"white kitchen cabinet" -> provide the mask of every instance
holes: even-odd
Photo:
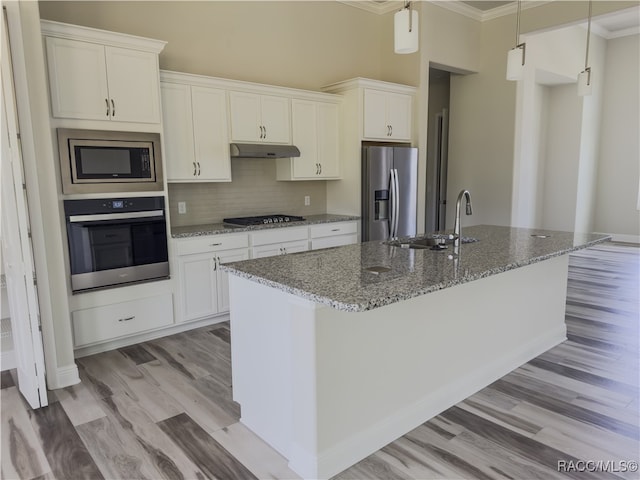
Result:
[[[217,315],[228,311],[228,278],[226,273],[221,271],[219,267],[221,263],[244,260],[249,259],[248,234],[237,235],[215,235],[176,240],[176,245],[178,264],[180,315],[178,321],[188,321]]]
[[[366,88],[364,91],[364,130],[363,134],[364,138],[411,141],[412,96],[404,94]]]
[[[308,227],[284,227],[255,232],[251,234],[252,250],[252,258],[258,258],[307,251],[309,247]]]
[[[47,59],[52,109],[52,117],[91,120],[101,120],[146,123],[161,123],[160,106],[158,58],[157,53],[51,36],[46,36]]]
[[[159,328],[173,323],[173,306],[171,294],[163,294],[119,303],[77,310],[72,312],[72,319],[75,348],[107,341]]]
[[[166,166],[168,182],[208,182],[231,181],[231,167],[229,153],[229,148],[226,97],[226,91],[219,89],[185,83],[161,81],[161,88]],[[174,80],[180,77],[174,76],[170,77]]]
[[[233,142],[253,142],[289,144],[291,141],[290,98],[270,95],[262,95],[253,93],[230,91],[229,96],[231,127],[231,137]]]
[[[347,245],[357,243],[358,239],[357,235],[358,229],[358,223],[354,221],[352,222],[341,222],[313,225],[310,228],[309,237],[310,235],[311,250]]]
[[[301,151],[300,157],[277,159],[277,180],[316,180],[335,179],[339,178],[339,130],[340,126],[339,107],[338,103],[320,102],[312,100],[293,99],[291,104],[292,112],[292,132],[293,142]]]

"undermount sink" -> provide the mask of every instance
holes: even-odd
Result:
[[[453,244],[454,240],[453,235],[439,234],[430,234],[432,235],[417,237],[413,237],[400,240],[393,240],[385,242],[386,244],[402,248],[421,249],[428,249],[439,250],[446,249],[448,244],[449,245]],[[473,243],[479,241],[477,238],[471,237],[461,237],[461,244]]]

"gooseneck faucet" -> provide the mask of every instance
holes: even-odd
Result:
[[[463,196],[466,198],[466,215],[472,215],[472,207],[470,193],[466,190],[462,190],[457,198],[456,207],[455,221],[454,226],[454,254],[458,254],[459,248],[461,241],[461,215],[460,208]]]

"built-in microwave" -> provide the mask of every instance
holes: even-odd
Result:
[[[129,132],[71,129],[59,128],[57,132],[59,150],[62,188],[63,194],[109,193],[159,191],[163,190],[163,178],[160,135],[156,133]]]

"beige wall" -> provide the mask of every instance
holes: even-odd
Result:
[[[435,2],[414,2],[420,13],[421,48],[418,54],[395,55],[392,50],[392,13],[379,15],[336,2],[323,1],[317,2],[162,2],[64,2],[40,1],[41,18],[61,21],[167,40],[168,44],[160,58],[161,68],[315,90],[326,84],[358,76],[408,84],[419,87],[416,129],[421,153],[426,151],[428,67],[431,63],[454,70],[479,73],[452,76],[451,104],[449,204],[455,201],[455,195],[462,188],[471,189],[474,201],[474,216],[464,219],[466,223],[511,224],[517,83],[505,81],[506,53],[514,44],[515,14],[481,22],[445,10]],[[523,10],[521,32],[527,33],[585,21],[587,1],[555,1]],[[637,5],[637,1],[594,1],[593,16]],[[425,155],[420,153],[420,196],[424,199],[426,171]],[[606,190],[614,185],[600,183],[599,203],[609,196]],[[419,204],[419,222],[423,222],[424,205]]]
[[[604,96],[606,100],[603,104],[598,173],[597,178],[597,196],[595,220],[595,231],[616,234],[620,240],[640,242],[640,201],[639,194],[640,162],[640,142],[638,134],[640,130],[640,45],[640,35],[608,40],[606,55],[604,78]]]
[[[44,1],[39,3],[42,18],[165,40],[168,44],[160,56],[160,68],[170,70],[314,90],[328,84],[358,76],[379,78],[381,74],[380,43],[382,39],[379,32],[388,18],[336,2],[220,1],[72,1],[68,2]],[[396,75],[394,79],[406,79]]]

